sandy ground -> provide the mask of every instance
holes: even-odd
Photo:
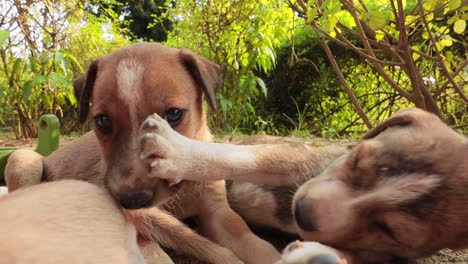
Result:
[[[449,250],[443,250],[430,257],[413,261],[406,261],[402,263],[415,264],[449,264],[447,263],[460,264],[464,263],[468,264],[468,251],[460,251],[456,252]],[[32,148],[36,146],[36,139],[22,139],[18,140],[0,135],[0,146],[4,147],[8,146],[21,147],[27,147]],[[203,262],[198,261],[186,256],[181,255],[175,252],[171,252],[169,249],[169,254],[174,260],[175,264],[202,264]],[[330,143],[330,141],[319,139],[310,139],[306,141],[312,141],[314,145],[325,145]],[[339,141],[332,141],[335,143],[342,143],[340,144],[351,146],[355,144],[355,142],[347,140],[341,140]],[[267,236],[266,240],[277,240],[282,238],[274,236],[277,234],[263,234]],[[61,144],[71,140],[71,138],[67,137],[61,137]],[[285,243],[280,243],[279,247],[280,247]],[[224,139],[227,141],[232,141],[228,140]]]

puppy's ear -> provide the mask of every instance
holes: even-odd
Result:
[[[414,122],[414,118],[412,114],[412,111],[408,109],[403,111],[401,111],[384,121],[374,128],[368,132],[363,136],[363,139],[369,139],[375,137],[386,129],[393,126],[406,126]]]
[[[84,86],[85,79],[85,75],[81,75],[74,80],[73,85],[74,91],[74,95],[77,101],[79,101],[81,94],[81,92]]]
[[[74,90],[75,96],[79,102],[79,122],[82,123],[86,121],[88,114],[89,110],[89,106],[92,94],[92,92],[96,78],[97,74],[98,66],[97,59],[89,67],[87,72],[85,76],[81,76],[77,78],[74,82]]]
[[[216,111],[217,107],[215,94],[217,90],[221,85],[222,81],[222,75],[220,66],[198,55],[187,49],[180,49],[180,56],[182,63],[189,73],[194,80],[195,84],[201,89],[212,111]]]

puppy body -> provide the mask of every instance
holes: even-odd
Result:
[[[348,262],[363,263],[370,261],[388,261],[396,257],[417,257],[430,254],[444,247],[459,249],[467,246],[466,206],[468,183],[468,140],[445,125],[435,116],[419,109],[405,109],[366,134],[364,141],[347,154],[341,149],[315,149],[303,145],[273,144],[246,146],[197,142],[169,132],[170,127],[156,117],[150,117],[158,122],[158,129],[142,127],[141,132],[146,133],[151,129],[155,135],[155,142],[146,142],[147,148],[143,148],[143,156],[151,166],[152,176],[171,179],[212,180],[223,178],[260,184],[283,185],[302,184],[294,196],[292,211],[296,219],[297,232],[307,240],[316,241],[337,247],[348,253]],[[161,154],[155,159],[145,155],[148,151]],[[180,143],[192,146],[180,151]]]
[[[13,153],[10,157],[6,168],[5,177],[10,190],[44,181],[51,181],[66,178],[80,179],[106,187],[114,198],[125,208],[136,209],[158,204],[161,209],[155,208],[126,212],[140,234],[146,238],[212,263],[239,263],[238,257],[247,263],[270,263],[279,258],[279,253],[268,243],[255,236],[240,217],[228,205],[223,181],[203,184],[184,182],[171,187],[164,181],[150,177],[139,157],[138,129],[144,118],[155,112],[171,121],[174,129],[185,136],[203,141],[210,140],[211,136],[206,123],[206,114],[202,106],[204,97],[211,107],[215,108],[214,93],[221,82],[219,66],[189,51],[170,48],[154,43],[140,43],[116,51],[95,61],[89,68],[85,78],[79,78],[75,83],[75,91],[78,95],[80,106],[80,120],[84,122],[89,112],[93,119],[93,131],[65,145],[46,158],[26,150]],[[176,219],[196,215],[200,220],[203,233],[222,247],[192,231]],[[236,252],[237,258],[230,250]]]
[[[3,236],[0,240],[0,263],[132,263],[172,263],[167,255],[162,252],[158,255],[148,256],[147,262],[144,259],[136,243],[136,232],[134,226],[126,220],[122,212],[106,191],[94,185],[79,181],[59,181],[35,186],[0,197],[0,232]]]

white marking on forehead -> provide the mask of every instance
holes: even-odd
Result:
[[[144,68],[136,59],[131,58],[122,60],[117,66],[116,74],[117,80],[118,90],[123,99],[128,102],[131,106],[138,102],[140,98],[140,91],[134,87],[141,83],[143,76]]]
[[[116,69],[117,79],[117,86],[118,92],[124,101],[128,104],[128,108],[130,119],[130,136],[129,140],[132,142],[130,144],[136,151],[137,147],[137,140],[135,136],[138,130],[139,125],[140,125],[137,121],[137,106],[141,100],[141,89],[137,89],[139,85],[142,85],[142,81],[144,72],[144,67],[134,58],[128,58],[119,62]]]

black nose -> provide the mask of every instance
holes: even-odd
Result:
[[[334,264],[338,263],[339,259],[335,256],[330,254],[322,254],[314,256],[307,261],[307,264]]]
[[[312,232],[317,231],[317,228],[315,220],[315,216],[311,200],[306,198],[303,198],[298,200],[297,199],[294,212],[294,216],[297,223],[300,228],[305,231]]]
[[[120,204],[126,209],[138,209],[148,207],[152,205],[152,204],[154,193],[148,190],[142,190],[144,191],[140,191],[130,192],[126,194],[121,196],[119,199]]]

